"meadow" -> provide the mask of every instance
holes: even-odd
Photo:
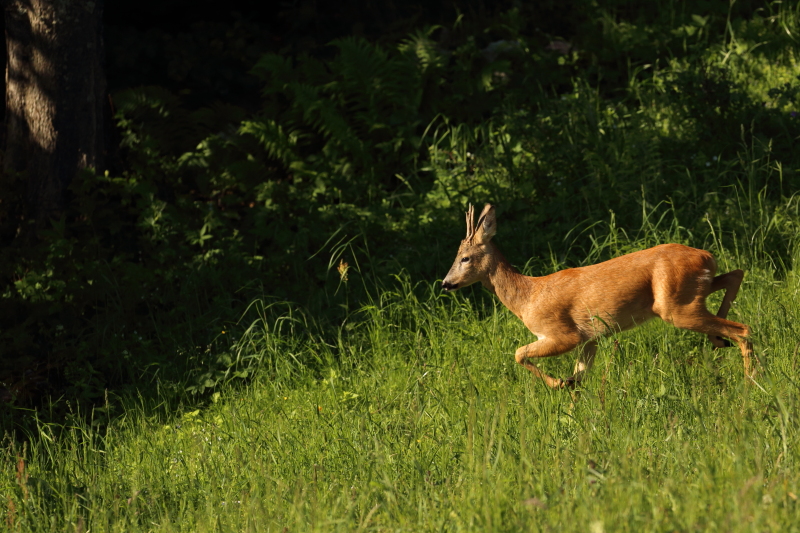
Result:
[[[3,413],[0,485],[3,527],[12,532],[265,531],[800,531],[800,361],[800,291],[798,113],[800,109],[800,10],[774,1],[742,15],[735,4],[708,14],[698,3],[642,4],[634,15],[584,2],[590,19],[570,43],[536,32],[515,8],[481,25],[460,17],[449,34],[431,26],[389,46],[352,38],[335,42],[326,58],[295,61],[267,53],[253,69],[264,85],[265,112],[245,120],[225,106],[190,112],[164,88],[137,88],[118,95],[117,123],[132,166],[120,176],[88,177],[75,189],[76,219],[46,234],[3,294],[36,317],[1,332],[5,359],[23,368],[44,345],[63,350],[65,385],[49,400],[29,404],[21,392]],[[728,318],[751,326],[760,374],[746,383],[738,348],[713,349],[705,337],[655,321],[601,341],[594,368],[576,391],[551,390],[514,362],[515,349],[535,339],[521,322],[479,286],[445,295],[439,288],[464,234],[463,213],[468,203],[493,202],[499,211],[495,242],[513,264],[532,276],[592,263],[666,242],[679,242],[714,252],[721,273],[741,267],[746,279]],[[560,378],[571,374],[574,355],[542,361],[543,370]],[[501,36],[506,48],[490,61],[486,52]],[[224,130],[217,112],[236,118]],[[708,299],[714,312],[722,296]]]
[[[550,390],[513,361],[514,349],[532,339],[522,323],[498,304],[478,308],[469,295],[443,295],[435,282],[416,287],[402,277],[342,327],[334,343],[314,334],[314,323],[287,307],[275,321],[262,302],[253,303],[258,315],[235,345],[244,355],[261,359],[260,371],[248,385],[238,384],[213,395],[208,406],[176,415],[173,405],[144,399],[119,403],[112,422],[103,426],[77,415],[62,427],[41,424],[38,437],[23,444],[5,443],[2,462],[7,528],[17,531],[796,531],[800,516],[798,401],[798,275],[792,271],[780,282],[769,269],[751,265],[731,317],[753,326],[757,353],[763,364],[755,384],[746,384],[737,348],[713,350],[705,338],[655,321],[602,342],[595,368],[576,393]],[[573,361],[566,355],[543,363],[557,375],[568,375]],[[325,370],[314,372],[298,361],[312,357]],[[741,259],[719,254],[723,271]]]

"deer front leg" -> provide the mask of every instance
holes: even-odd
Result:
[[[535,342],[522,347],[516,350],[515,356],[516,362],[520,364],[535,375],[540,378],[550,387],[555,389],[562,388],[568,384],[567,381],[549,376],[533,364],[530,359],[536,358],[557,356],[572,350],[579,344],[580,339],[567,337],[552,338],[541,335],[536,335],[540,338]]]

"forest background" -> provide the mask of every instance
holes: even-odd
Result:
[[[776,2],[647,2],[574,0],[553,2],[289,2],[267,13],[255,2],[233,2],[222,14],[213,2],[115,2],[105,6],[106,70],[112,123],[106,168],[79,175],[71,182],[67,212],[38,231],[35,239],[14,238],[19,224],[9,206],[22,195],[13,175],[4,178],[0,282],[0,376],[4,422],[25,424],[19,409],[39,405],[43,398],[71,400],[89,406],[126,391],[171,390],[175,397],[199,403],[226,381],[249,379],[262,361],[244,356],[236,343],[251,322],[256,302],[277,319],[288,306],[303,313],[318,336],[339,335],[343,323],[359,321],[357,311],[402,279],[432,285],[445,274],[462,233],[465,205],[491,202],[498,206],[503,250],[520,267],[536,274],[582,264],[667,240],[749,252],[747,257],[775,265],[777,277],[791,268],[796,244],[798,169],[797,5]],[[478,308],[492,301],[475,289]],[[311,356],[302,364],[325,367]]]

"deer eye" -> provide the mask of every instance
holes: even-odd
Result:
[[[466,256],[461,259],[461,263],[468,263],[470,261],[470,257]]]

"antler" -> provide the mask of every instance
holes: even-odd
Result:
[[[470,243],[475,235],[474,214],[474,208],[472,204],[469,204],[468,210],[466,214],[466,224],[467,228],[466,241]]]

